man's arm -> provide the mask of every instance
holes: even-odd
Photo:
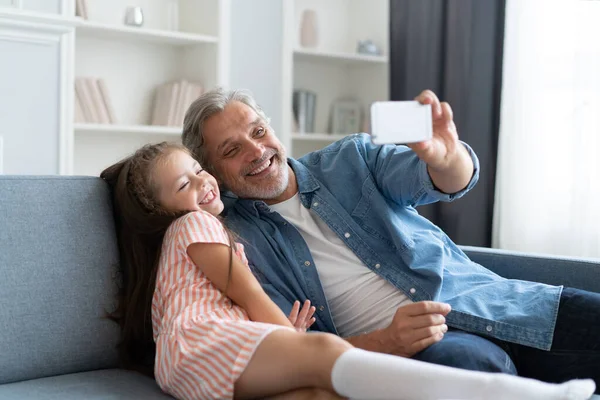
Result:
[[[387,328],[378,330],[367,334],[346,338],[346,340],[354,346],[366,350],[406,357],[410,357],[442,339],[448,328],[445,324],[445,317],[450,311],[450,305],[443,303],[428,301],[423,301],[400,307],[395,314],[391,324]]]
[[[464,146],[460,145],[454,155],[449,161],[449,165],[441,169],[435,169],[428,165],[427,169],[433,183],[437,189],[444,193],[451,194],[459,192],[466,188],[472,178],[474,170],[474,166],[471,158]]]
[[[433,92],[426,90],[415,99],[423,104],[430,104],[432,109],[433,133],[433,138],[425,142],[416,143],[408,145],[427,166],[427,170],[435,187],[444,193],[451,194],[459,192],[467,187],[474,173],[474,164],[466,148],[459,142],[457,130],[453,120],[453,112],[448,103],[441,102]]]

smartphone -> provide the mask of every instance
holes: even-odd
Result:
[[[374,102],[371,106],[371,139],[374,144],[402,144],[420,142],[428,140],[432,138],[432,123],[431,104],[424,105],[416,101],[383,101],[381,102]]]

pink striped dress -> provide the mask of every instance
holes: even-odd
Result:
[[[247,313],[222,294],[208,279],[187,255],[187,249],[191,244],[200,242],[230,244],[227,235],[219,220],[207,212],[200,211],[190,213],[178,219],[168,228],[163,242],[152,306],[152,323],[154,340],[156,344],[155,377],[162,390],[180,399],[233,399],[234,384],[243,372],[255,350],[265,336],[277,329],[289,329],[282,326],[249,321]],[[241,244],[237,244],[236,255],[248,266],[247,260]]]

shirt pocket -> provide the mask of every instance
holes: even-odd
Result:
[[[384,244],[395,251],[403,251],[413,246],[414,242],[411,236],[411,229],[401,222],[401,216],[397,213],[394,210],[379,191],[371,176],[366,177],[361,186],[360,197],[351,214],[354,220],[367,234],[376,239],[379,243]]]

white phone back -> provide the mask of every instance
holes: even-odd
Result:
[[[385,101],[383,102],[376,102],[371,105],[371,128],[372,142],[376,144],[399,144],[421,142],[432,138],[432,123],[431,106],[421,104],[416,101]]]

